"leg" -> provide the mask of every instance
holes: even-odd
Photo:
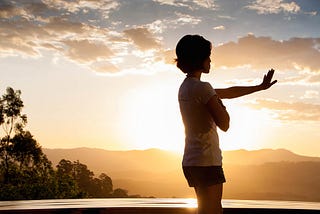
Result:
[[[198,214],[222,214],[223,212],[222,206],[221,203],[223,187],[223,184],[217,184],[212,186],[204,187],[195,187],[196,195],[197,195],[198,207]]]

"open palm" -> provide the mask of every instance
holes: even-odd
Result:
[[[269,88],[277,82],[277,80],[272,81],[272,80],[274,73],[274,69],[270,69],[266,75],[264,75],[263,81],[260,85],[263,90],[267,89]]]

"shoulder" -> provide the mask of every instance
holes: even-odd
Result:
[[[199,84],[197,88],[197,97],[199,97],[200,98],[202,103],[206,104],[209,100],[209,99],[215,95],[216,95],[216,93],[211,84],[207,82],[199,82]]]
[[[211,84],[209,82],[205,82],[199,81],[198,85],[197,86],[198,90],[199,90],[204,93],[206,93],[210,92],[215,94],[215,91]]]

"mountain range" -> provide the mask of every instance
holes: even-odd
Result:
[[[257,199],[280,200],[320,201],[320,157],[301,156],[284,149],[263,149],[251,151],[244,150],[224,151],[223,154],[224,169],[227,181],[224,186],[224,198],[235,199]],[[127,189],[131,195],[140,195],[144,197],[195,197],[193,189],[188,187],[183,175],[181,168],[181,163],[182,155],[172,152],[156,149],[121,151],[112,151],[100,149],[90,148],[58,149],[48,149],[46,147],[43,151],[55,167],[61,159],[65,159],[73,161],[78,160],[87,166],[96,176],[103,172],[111,177],[115,188],[120,188]]]

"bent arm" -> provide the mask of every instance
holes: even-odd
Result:
[[[223,131],[227,131],[229,128],[229,124],[230,118],[228,113],[225,107],[222,103],[222,102],[217,95],[213,95],[215,96],[212,96],[206,105],[217,126]]]
[[[260,85],[252,86],[236,86],[228,88],[222,89],[215,89],[216,93],[218,94],[219,98],[224,99],[228,99],[235,98],[250,94],[258,91],[265,90],[269,88],[278,81],[276,80],[275,80],[271,82],[274,72],[274,71],[272,68],[264,77],[262,82]]]

